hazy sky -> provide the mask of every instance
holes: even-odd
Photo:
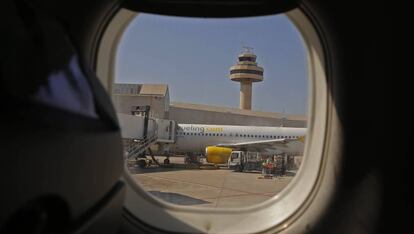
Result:
[[[169,85],[171,101],[204,104],[239,108],[239,83],[231,81],[228,77],[230,67],[236,63],[238,54],[242,51],[242,46],[253,46],[259,65],[264,68],[264,82],[253,83],[253,96],[252,109],[259,111],[284,112],[288,113],[303,114],[307,112],[307,99],[308,91],[306,51],[301,36],[293,24],[285,15],[235,19],[206,19],[186,18],[140,14],[130,24],[122,38],[118,49],[116,69],[116,83],[164,83]]]

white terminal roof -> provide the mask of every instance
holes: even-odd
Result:
[[[143,84],[141,87],[140,93],[138,94],[143,95],[151,95],[164,96],[167,94],[168,86],[169,85],[163,84]]]
[[[116,95],[121,95],[142,96],[160,96],[165,97],[168,93],[168,85],[164,84],[132,84],[122,83],[118,83],[113,85],[113,94]]]
[[[305,115],[296,115],[274,112],[265,112],[259,111],[245,110],[237,108],[225,107],[214,106],[199,104],[186,103],[172,102],[169,107],[175,108],[173,107],[180,108],[196,110],[214,112],[218,112],[234,114],[245,115],[256,117],[275,118],[280,119],[285,118],[288,120],[292,120],[307,121],[307,116]]]

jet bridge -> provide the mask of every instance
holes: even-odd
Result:
[[[149,109],[148,105],[143,107],[135,107],[131,114],[117,113],[125,149],[125,160],[138,160],[138,158],[146,158],[145,154],[146,150],[150,151],[149,147],[154,144],[158,144],[164,148],[168,148],[168,144],[174,144],[176,139],[176,133],[177,125],[175,121],[172,120],[149,118]],[[156,163],[151,151],[150,153]]]
[[[149,146],[157,140],[157,125],[155,120],[142,116],[130,115],[126,114],[118,113],[118,119],[120,124],[121,132],[122,137],[124,142],[124,146],[126,151],[126,159],[135,158],[141,155],[146,151]]]

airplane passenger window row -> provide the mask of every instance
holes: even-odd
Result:
[[[178,135],[185,135],[198,136],[196,135],[201,136],[227,136],[227,134],[219,133],[221,134],[217,133],[190,133],[182,132],[178,132]],[[228,135],[231,136],[232,136],[232,134]]]
[[[281,139],[295,139],[299,137],[297,136],[283,136],[265,135],[259,135],[241,134],[237,134],[236,132],[235,137],[260,138]],[[178,132],[178,135],[182,135],[201,136],[227,136],[227,134],[220,133],[194,133]],[[234,135],[231,133],[228,135],[231,137]]]

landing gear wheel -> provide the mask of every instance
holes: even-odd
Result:
[[[170,160],[168,158],[164,160],[164,164],[169,164],[170,162]]]
[[[141,168],[145,168],[147,165],[146,161],[143,159],[139,160],[138,159],[137,165]]]

